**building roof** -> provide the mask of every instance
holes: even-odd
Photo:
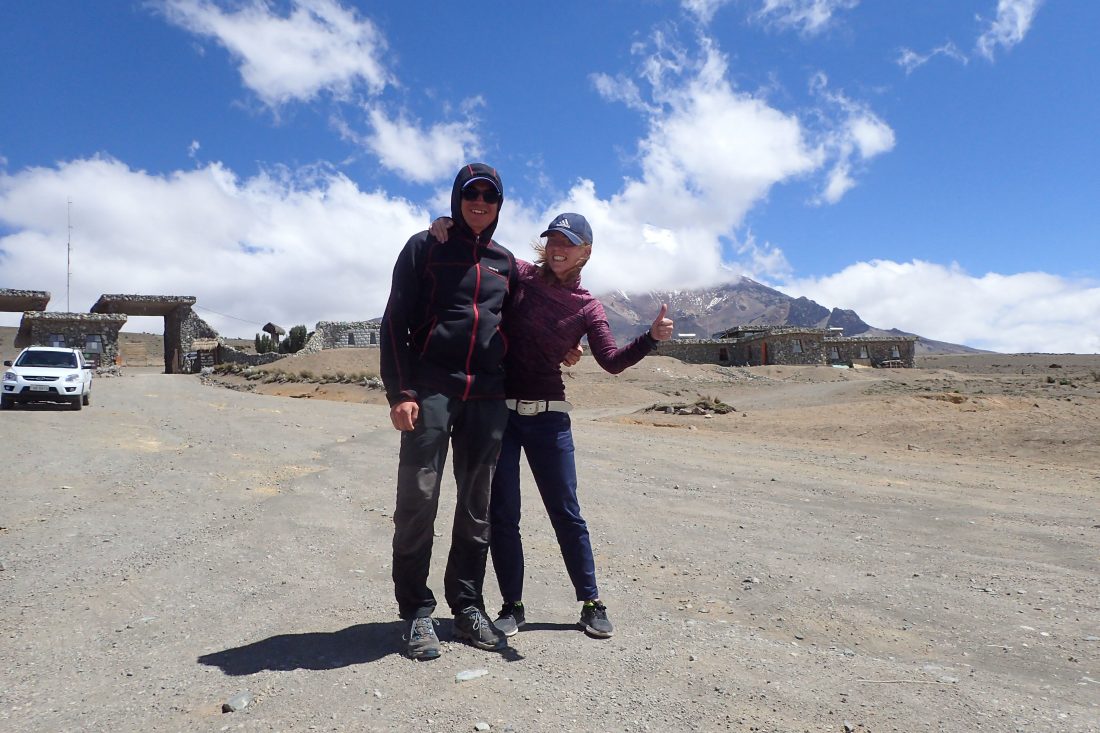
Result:
[[[23,314],[13,345],[23,347],[30,345],[32,324],[55,323],[59,325],[67,325],[75,323],[99,323],[116,325],[119,329],[127,320],[127,316],[122,314],[81,313],[63,312],[42,312],[28,311]]]
[[[134,316],[166,316],[181,306],[193,306],[197,299],[193,296],[145,295],[103,294],[91,308],[92,313],[122,313]]]
[[[0,288],[0,311],[7,312],[45,311],[51,296],[49,292],[8,289]]]

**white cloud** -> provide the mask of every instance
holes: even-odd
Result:
[[[644,100],[636,84],[601,76],[593,79],[604,98],[626,102],[646,116],[649,130],[638,146],[639,175],[625,179],[623,187],[606,199],[599,198],[591,181],[580,179],[552,211],[582,211],[594,225],[597,249],[585,273],[587,285],[596,292],[620,288],[694,287],[732,278],[745,267],[722,261],[722,241],[743,223],[744,215],[777,184],[805,175],[822,166],[822,151],[808,139],[798,117],[781,112],[762,99],[733,89],[727,79],[727,61],[710,40],[702,37],[700,55],[695,58],[658,33],[650,46],[637,46],[635,51],[643,56],[639,77],[646,83],[650,99]]]
[[[590,77],[598,94],[608,101],[621,103],[634,110],[645,112],[655,111],[644,100],[637,84],[631,79],[620,76],[612,77],[603,73],[596,73]]]
[[[909,74],[927,63],[935,57],[942,55],[960,62],[965,65],[969,62],[967,56],[961,52],[953,42],[948,42],[934,49],[926,54],[920,54],[910,49],[904,48],[899,52],[897,63]]]
[[[762,6],[755,16],[782,29],[791,28],[807,35],[814,35],[828,28],[836,12],[854,9],[860,0],[763,0]]]
[[[409,236],[427,226],[429,212],[409,202],[362,191],[344,176],[326,170],[274,171],[241,181],[219,164],[163,175],[151,175],[106,157],[68,162],[55,168],[32,168],[13,175],[0,173],[0,230],[13,232],[0,237],[1,286],[52,292],[51,310],[65,309],[66,200],[72,198],[73,270],[71,308],[86,312],[102,293],[194,295],[200,307],[252,321],[249,325],[199,311],[222,335],[250,337],[267,320],[286,326],[304,324],[312,330],[317,320],[360,320],[381,315],[388,293],[393,261]],[[18,323],[19,314],[1,314],[11,326]]]
[[[246,0],[234,11],[224,10],[209,0],[165,0],[162,6],[168,20],[195,34],[214,39],[238,61],[243,82],[268,106],[275,107],[291,101],[309,101],[323,91],[345,98],[355,86],[363,84],[373,93],[379,93],[392,80],[382,61],[386,48],[386,41],[371,21],[360,17],[355,10],[342,7],[336,0],[291,0],[292,9],[286,17],[275,14],[267,3],[257,0]]]
[[[732,1],[730,0],[682,0],[682,6],[691,14],[697,18],[700,23],[704,24],[709,24],[717,10]]]
[[[945,265],[916,260],[906,263],[878,260],[852,265],[828,277],[789,280],[780,287],[790,295],[803,295],[829,307],[851,308],[868,323],[879,328],[897,328],[936,340],[962,344],[998,352],[1100,353],[1100,330],[1082,328],[1082,324],[1100,324],[1100,283],[1074,281],[1041,272],[1010,274],[987,273],[981,276],[970,275],[955,264]]]
[[[392,120],[379,107],[368,111],[370,131],[361,142],[376,155],[383,166],[415,182],[424,183],[449,177],[465,162],[481,156],[481,147],[475,131],[476,122],[471,119],[462,122],[438,123],[424,129],[415,122],[401,117]]]
[[[1006,51],[1021,42],[1026,35],[1043,0],[998,0],[996,18],[989,22],[988,27],[979,37],[976,43],[976,52],[992,61],[998,46]]]
[[[820,195],[820,200],[826,203],[835,203],[856,184],[852,173],[858,164],[891,150],[895,144],[895,136],[893,130],[864,104],[849,99],[843,93],[830,90],[825,75],[819,73],[811,80],[811,89],[835,110],[839,120],[831,123],[822,136],[823,146],[834,161],[826,177],[826,184]]]

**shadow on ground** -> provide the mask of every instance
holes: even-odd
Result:
[[[407,621],[360,624],[333,632],[313,632],[297,634],[281,634],[246,645],[202,655],[196,661],[201,664],[220,668],[227,676],[243,676],[265,671],[290,671],[298,669],[327,670],[376,661],[390,654],[403,654],[405,646],[404,634],[407,630]],[[542,623],[527,623],[521,631],[577,631],[576,624]],[[438,624],[442,641],[453,640],[453,626],[447,619]],[[523,655],[513,648],[507,647],[497,652],[507,661],[523,660]]]
[[[219,667],[226,675],[237,676],[253,674],[263,671],[289,671],[297,669],[325,670],[372,662],[390,654],[400,654],[405,646],[402,636],[405,630],[405,621],[354,625],[335,632],[316,632],[277,635],[250,644],[200,656],[197,660],[200,664]]]

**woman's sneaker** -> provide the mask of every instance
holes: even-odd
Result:
[[[435,631],[435,621],[430,617],[419,617],[413,619],[411,623],[408,636],[407,653],[410,658],[418,660],[428,660],[438,658],[441,652],[439,639]]]
[[[598,638],[610,638],[614,632],[614,627],[608,617],[606,609],[603,603],[598,601],[585,601],[582,607],[581,615],[578,625],[590,636]]]
[[[507,637],[513,636],[518,632],[519,628],[525,625],[525,619],[524,606],[522,602],[505,602],[494,623],[497,629]]]
[[[456,638],[468,640],[474,646],[482,649],[495,651],[507,647],[506,638],[492,623],[481,608],[472,605],[463,609],[454,618],[454,634]]]

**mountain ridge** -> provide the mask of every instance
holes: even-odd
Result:
[[[868,325],[854,310],[825,307],[803,296],[793,297],[743,276],[739,281],[691,290],[650,291],[630,293],[620,290],[600,296],[611,330],[619,343],[627,342],[652,323],[662,302],[669,304],[668,317],[674,319],[676,334],[693,334],[698,338],[707,338],[736,326],[750,325],[771,326],[792,326],[817,329],[840,328],[847,337],[863,336],[868,337],[913,336],[917,338],[916,354],[933,354],[984,353],[967,346],[932,340],[894,328],[884,329]]]

